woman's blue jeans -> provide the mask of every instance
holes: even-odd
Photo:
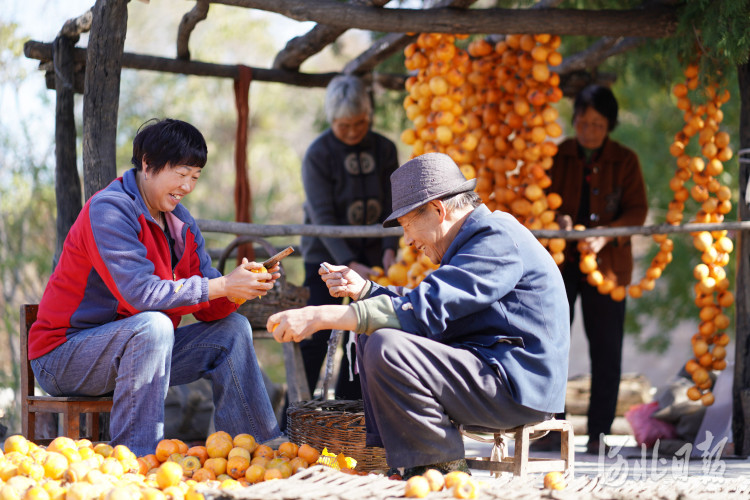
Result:
[[[164,438],[164,403],[169,386],[181,385],[205,378],[212,382],[216,429],[232,434],[249,433],[260,443],[278,437],[280,433],[254,350],[250,325],[244,316],[234,313],[223,319],[211,322],[199,322],[175,329],[170,319],[162,312],[144,312],[134,316],[68,335],[67,341],[42,357],[30,362],[40,387],[53,396],[96,396],[113,393],[113,406],[110,421],[111,444],[126,444],[138,457],[153,452],[159,440]]]

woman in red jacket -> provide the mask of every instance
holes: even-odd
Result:
[[[159,440],[164,437],[164,401],[169,386],[185,384],[203,378],[212,381],[216,428],[233,434],[250,433],[261,443],[281,435],[253,349],[251,327],[244,316],[235,313],[238,306],[227,297],[250,299],[265,295],[279,276],[275,267],[268,273],[253,273],[262,265],[247,261],[224,277],[213,267],[196,221],[181,202],[194,188],[206,163],[207,149],[203,136],[194,126],[180,120],[164,119],[140,129],[133,142],[133,168],[89,199],[67,236],[59,262],[48,283],[40,304],[38,318],[29,332],[29,357],[37,380],[43,389],[54,396],[97,396],[113,393],[110,429],[112,444],[124,444],[139,456],[153,452]],[[182,316],[191,314],[199,321],[179,327]]]
[[[592,227],[638,226],[644,223],[647,212],[646,190],[638,158],[634,152],[609,138],[609,134],[617,124],[618,104],[612,92],[606,87],[591,85],[582,90],[575,99],[573,121],[576,136],[563,142],[560,146],[550,173],[552,181],[548,191],[560,194],[563,201],[558,213],[561,229],[571,229],[574,224]],[[565,261],[561,267],[569,302],[571,323],[576,299],[580,295],[584,326],[589,345],[592,383],[588,414],[589,453],[598,453],[601,435],[609,433],[615,415],[621,371],[622,348],[626,305],[625,300],[617,302],[608,295],[603,295],[587,282],[586,277],[579,269],[579,255],[575,241],[569,241]],[[606,277],[615,281],[618,286],[630,284],[633,262],[630,237],[587,237],[583,242],[597,256],[598,268]]]

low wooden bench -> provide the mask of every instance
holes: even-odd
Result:
[[[527,473],[560,471],[572,478],[574,472],[574,434],[572,424],[566,420],[549,419],[545,421],[521,426],[511,429],[502,430],[498,429],[470,428],[462,429],[462,433],[467,437],[484,442],[493,442],[492,456],[475,459],[466,458],[467,463],[470,468],[489,471],[497,476],[502,472],[510,472],[517,476],[524,477]],[[560,459],[529,457],[529,444],[532,439],[545,435],[549,432],[561,432],[561,444]],[[506,456],[507,447],[504,441],[509,438],[515,440],[513,457]],[[484,438],[479,434],[491,434],[492,438]]]
[[[70,397],[36,396],[34,392],[35,384],[35,379],[28,356],[28,332],[37,317],[38,305],[34,304],[24,304],[20,309],[21,406],[22,416],[22,433],[26,438],[39,444],[51,441],[50,439],[36,439],[36,413],[56,413],[62,415],[62,435],[74,439],[86,437],[93,441],[99,441],[99,414],[104,413],[110,413],[112,406],[112,397]],[[80,430],[80,421],[81,415],[85,415],[85,426],[88,436],[82,436]]]

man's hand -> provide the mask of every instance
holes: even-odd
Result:
[[[352,270],[364,278],[368,277],[374,273],[371,267],[365,265],[357,262],[353,261],[348,264],[348,268]]]
[[[268,331],[272,333],[276,342],[299,342],[321,330],[331,329],[354,330],[357,325],[356,315],[351,307],[342,305],[326,305],[322,306],[309,306],[297,309],[293,309],[273,314],[268,319],[266,327]]]
[[[324,262],[325,268],[321,266],[318,271],[327,286],[332,297],[350,297],[353,301],[359,297],[367,282],[363,277],[352,269],[346,266],[335,266]]]

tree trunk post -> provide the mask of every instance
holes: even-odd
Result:
[[[62,250],[64,240],[82,208],[81,187],[77,168],[76,145],[76,130],[74,112],[74,69],[73,49],[78,37],[70,37],[59,35],[54,42],[54,50],[53,63],[55,70],[56,104],[55,129],[55,153],[56,157],[55,184],[57,211],[57,242],[53,261],[56,265]]]
[[[737,236],[736,299],[736,332],[735,363],[733,393],[733,440],[737,456],[750,454],[750,289],[750,232],[740,231]],[[739,186],[738,215],[740,220],[750,220],[750,207],[746,202],[746,194],[750,172],[750,61],[738,67],[739,90],[741,102],[739,144]]]
[[[93,18],[88,45],[85,76],[83,118],[83,167],[86,200],[116,177],[116,133],[119,98],[120,79],[128,15],[127,10],[128,0],[97,0],[93,10]]]

